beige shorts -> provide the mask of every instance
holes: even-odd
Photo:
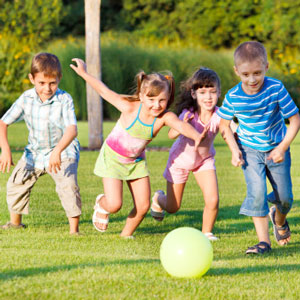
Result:
[[[13,171],[7,183],[7,202],[9,211],[18,214],[28,214],[29,210],[29,202],[31,190],[39,177],[47,173],[52,177],[56,185],[56,191],[61,201],[63,207],[66,213],[67,217],[75,217],[81,215],[81,199],[77,182],[77,173],[78,163],[73,159],[68,159],[61,162],[61,170],[56,173],[45,170],[37,169],[31,166],[26,165],[26,162],[21,158]]]

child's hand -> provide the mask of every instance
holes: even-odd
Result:
[[[284,158],[285,152],[283,151],[278,147],[277,147],[272,150],[267,158],[269,160],[273,160],[274,163],[280,163],[284,161]]]
[[[60,152],[56,151],[55,149],[55,147],[50,156],[49,163],[49,172],[52,172],[52,170],[56,173],[62,169],[60,167],[61,163]]]
[[[194,118],[194,114],[189,111],[187,111],[184,116],[183,119],[184,122],[188,122],[190,120]]]
[[[195,151],[197,151],[197,149],[200,145],[201,143],[205,138],[210,126],[208,125],[206,126],[205,126],[203,131],[202,132],[199,137],[199,139],[195,140]]]
[[[0,157],[0,172],[4,173],[6,169],[8,173],[10,171],[10,167],[14,164],[12,160],[11,152],[9,153],[5,153],[3,151]]]
[[[243,166],[245,162],[243,158],[242,153],[243,152],[239,151],[236,153],[232,153],[232,162],[231,160],[232,165],[236,167]]]
[[[76,65],[72,64],[70,64],[70,67],[80,76],[81,76],[85,73],[86,73],[87,70],[85,62],[81,59],[77,58],[73,58],[72,61],[76,63]]]

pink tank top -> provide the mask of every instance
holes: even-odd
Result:
[[[106,140],[106,144],[114,151],[125,158],[129,158],[130,162],[135,161],[136,162],[145,158],[145,154],[144,152],[146,145],[150,143],[153,137],[153,129],[156,118],[154,120],[152,124],[146,124],[142,122],[139,118],[141,107],[140,105],[137,116],[130,126],[124,129],[119,119],[115,126],[109,135]]]

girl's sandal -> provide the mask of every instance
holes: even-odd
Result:
[[[212,232],[207,232],[203,234],[211,241],[215,241],[219,240],[219,238],[215,236]]]
[[[104,195],[105,194],[99,194],[96,199],[95,205],[94,207],[94,211],[92,219],[93,225],[97,231],[101,232],[105,232],[107,229],[109,221],[109,217],[105,218],[101,218],[97,216],[97,212],[99,214],[105,215],[109,215],[109,212],[108,212],[100,206],[99,202],[100,200]],[[102,229],[97,226],[96,224],[100,224],[105,226],[106,227]]]
[[[271,246],[267,243],[262,241],[257,244],[253,246],[248,248],[245,253],[248,254],[263,254],[271,251]]]
[[[157,221],[162,221],[164,218],[165,212],[160,206],[158,202],[158,199],[159,195],[165,195],[163,191],[161,190],[159,190],[155,192],[152,198],[152,203],[150,211],[151,216]]]

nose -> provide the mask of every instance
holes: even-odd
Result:
[[[254,83],[255,81],[255,77],[252,75],[249,76],[249,81],[250,83]]]
[[[155,101],[154,103],[154,107],[157,108],[161,107],[160,106],[160,105],[159,101]]]

